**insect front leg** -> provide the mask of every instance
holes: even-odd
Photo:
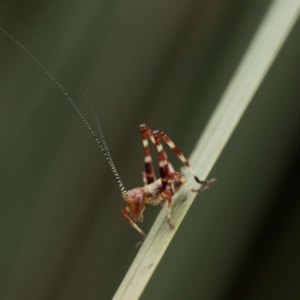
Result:
[[[137,225],[128,215],[129,211],[130,213],[130,209],[127,205],[127,207],[121,210],[122,215],[128,223],[142,235],[142,239],[144,240],[146,239],[146,235]]]

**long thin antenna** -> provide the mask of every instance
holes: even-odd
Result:
[[[97,125],[100,135],[100,141],[99,139],[89,124],[86,119],[77,106],[73,100],[69,95],[65,89],[47,69],[33,56],[29,50],[20,43],[17,40],[1,27],[0,26],[0,30],[24,51],[44,72],[47,75],[56,83],[62,92],[65,97],[66,97],[73,107],[81,119],[87,127],[101,150],[104,156],[108,162],[118,184],[121,191],[122,195],[126,195],[127,192],[124,186],[116,169],[110,154],[107,147],[100,125],[99,120]]]
[[[88,96],[86,95],[86,91],[84,91],[84,97],[89,106],[89,108],[92,114],[97,127],[97,128],[100,138],[101,143],[103,147],[107,154],[107,158],[109,159],[111,163],[110,166],[114,173],[117,173],[117,171],[112,159],[108,148],[106,142],[102,129],[97,113],[93,104],[90,100]]]

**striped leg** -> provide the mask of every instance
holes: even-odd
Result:
[[[160,141],[160,137],[159,132],[161,131],[156,130],[152,132],[154,133],[153,134],[158,153],[159,164],[160,176],[163,187],[164,191],[165,190],[167,185],[168,177],[170,173],[170,169],[166,155],[162,145]]]
[[[203,185],[208,185],[212,182],[216,180],[215,179],[207,180],[200,180],[195,173],[187,159],[184,156],[177,146],[176,146],[164,132],[158,130],[158,131],[155,132],[155,136],[160,137],[162,138],[173,151],[183,163],[190,171],[194,177],[195,181],[200,184]]]
[[[153,143],[155,143],[154,138],[151,131],[145,124],[141,124],[140,126],[140,130],[144,149],[145,170],[145,172],[143,172],[143,179],[144,185],[146,185],[150,184],[156,180],[156,178],[153,165],[149,147],[147,135],[149,136]]]
[[[143,179],[144,185],[150,184],[156,180],[155,174],[149,148],[147,136],[149,137],[153,144],[157,146],[158,142],[160,145],[160,141],[157,142],[153,134],[151,129],[145,124],[141,124],[140,126],[140,130],[142,137],[144,147],[145,165],[146,172],[143,172]],[[169,161],[169,160],[165,152],[164,153],[164,161],[165,161],[164,165],[165,173],[163,173],[169,175],[169,173],[174,171],[173,167]],[[161,171],[159,175],[162,175]]]

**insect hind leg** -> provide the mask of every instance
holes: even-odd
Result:
[[[189,170],[190,172],[193,176],[196,182],[203,186],[203,190],[205,189],[213,182],[217,180],[215,178],[208,180],[200,180],[191,166],[189,162],[182,153],[179,149],[171,140],[165,133],[159,130],[155,130],[157,131],[153,132],[155,139],[158,139],[160,136],[165,142],[177,156]]]
[[[140,131],[142,139],[144,151],[145,171],[144,173],[143,171],[143,181],[145,186],[152,183],[156,180],[156,178],[153,165],[148,142],[148,136],[152,142],[155,143],[153,135],[151,129],[146,125],[141,123],[140,127]]]

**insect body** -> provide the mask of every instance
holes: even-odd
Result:
[[[153,131],[144,124],[140,125],[140,131],[142,138],[144,148],[145,170],[143,177],[144,186],[127,191],[126,190],[119,176],[109,152],[99,123],[97,117],[94,115],[98,128],[100,139],[95,133],[75,103],[63,87],[28,50],[6,31],[0,27],[0,30],[22,49],[59,87],[64,95],[70,103],[89,130],[104,155],[110,166],[121,191],[123,199],[127,202],[127,206],[122,210],[122,214],[129,224],[139,232],[144,240],[146,237],[145,233],[137,226],[135,222],[143,222],[143,213],[145,209],[145,204],[157,205],[161,203],[167,202],[167,223],[173,230],[174,226],[171,222],[172,196],[178,191],[182,184],[187,184],[190,188],[192,192],[200,192],[206,189],[215,180],[200,180],[196,175],[189,163],[180,151],[164,132],[158,130]],[[191,187],[180,173],[175,171],[170,163],[161,143],[162,139],[175,153],[178,157],[190,171],[193,175],[197,183],[201,185],[200,189],[195,189]],[[152,161],[148,144],[148,137],[156,147],[158,152],[159,162],[160,178],[156,180]]]

